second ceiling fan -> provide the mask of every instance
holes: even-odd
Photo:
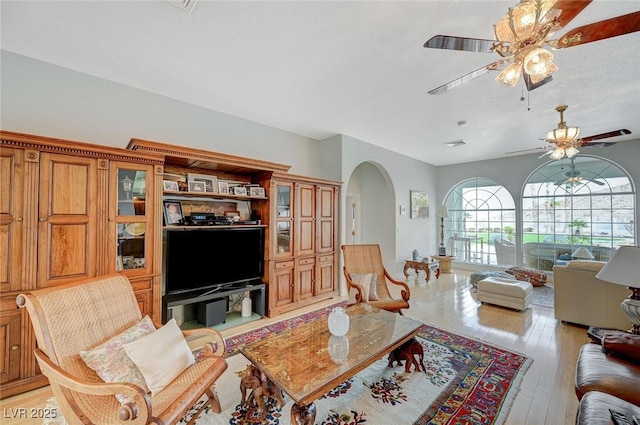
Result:
[[[558,49],[566,48],[640,31],[640,11],[589,24],[575,28],[556,40],[550,40],[551,34],[563,28],[573,20],[593,0],[522,0],[519,4],[509,9],[507,13],[494,27],[495,40],[480,39],[441,35],[434,36],[424,44],[424,48],[433,48],[477,52],[496,53],[502,58],[479,69],[429,91],[430,94],[439,94],[465,83],[490,71],[501,71],[496,80],[506,85],[515,86],[522,76],[529,92],[551,81],[551,74],[558,69],[553,62],[553,56],[546,46]]]

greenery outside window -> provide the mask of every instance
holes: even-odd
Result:
[[[501,185],[493,180],[482,178],[473,178],[464,181],[455,186],[446,197],[444,203],[448,206],[449,217],[445,219],[444,240],[448,255],[456,256],[456,261],[485,264],[515,264],[516,218],[515,203],[510,193]],[[503,244],[510,247],[505,256],[500,249],[496,250],[497,244]]]
[[[622,168],[606,159],[584,155],[580,155],[573,158],[548,162],[533,172],[524,184],[522,198],[522,223],[523,265],[551,271],[553,266],[576,258],[574,254],[578,248],[583,247],[589,252],[582,259],[608,260],[617,246],[635,244],[635,191],[630,178]]]

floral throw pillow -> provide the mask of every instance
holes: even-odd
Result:
[[[101,377],[104,381],[109,383],[116,382],[126,382],[135,384],[142,388],[145,392],[150,392],[143,376],[139,369],[127,355],[123,347],[124,344],[137,340],[156,331],[155,326],[149,317],[145,316],[140,322],[89,351],[81,351],[79,354],[83,361]],[[115,397],[122,403],[133,401],[132,398],[118,393]]]
[[[528,268],[522,267],[512,267],[505,270],[505,272],[510,274],[514,276],[517,280],[521,281],[525,281],[531,283],[533,287],[544,286],[547,281],[547,275],[543,272]]]

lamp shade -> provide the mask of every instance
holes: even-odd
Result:
[[[583,247],[579,247],[579,248],[575,250],[572,254],[573,258],[594,260],[593,259],[595,258],[591,252],[587,249]]]
[[[440,205],[438,213],[438,216],[444,218],[449,216],[448,214],[448,210],[447,206],[443,204],[444,205]]]
[[[640,287],[640,247],[636,246],[620,246],[612,257],[601,270],[597,273],[596,278],[616,284],[637,288]]]

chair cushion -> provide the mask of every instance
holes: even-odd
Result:
[[[123,348],[131,359],[142,373],[152,395],[156,395],[186,369],[196,361],[175,319],[172,319],[161,328],[150,334],[132,342],[124,344]]]
[[[534,269],[523,267],[512,267],[505,270],[505,272],[514,276],[517,280],[521,281],[525,281],[530,283],[534,286],[544,286],[547,281],[547,275],[543,272]]]
[[[361,287],[363,292],[363,301],[375,301],[379,300],[377,293],[377,275],[371,273],[365,274],[361,274],[351,273],[349,276],[353,282]]]
[[[79,355],[88,367],[94,370],[102,380],[109,383],[114,382],[127,382],[135,384],[148,393],[149,389],[141,372],[132,360],[127,356],[123,346],[128,343],[139,339],[154,332],[156,328],[150,318],[146,316],[133,326],[94,348],[88,351],[80,351]],[[130,397],[123,395],[116,395],[116,397],[122,404],[133,400]]]
[[[512,275],[505,272],[499,271],[477,271],[479,272],[474,272],[469,275],[468,279],[470,284],[475,287],[479,281],[484,279],[488,277],[498,277],[517,280]]]

